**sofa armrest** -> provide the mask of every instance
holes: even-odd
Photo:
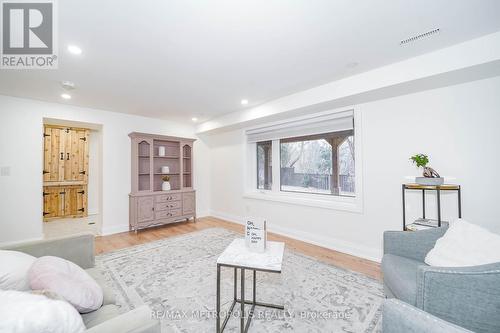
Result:
[[[383,315],[382,324],[384,333],[399,333],[403,332],[408,333],[459,333],[472,332],[468,330],[438,318],[411,305],[395,299],[388,299],[384,301],[383,308]]]
[[[151,309],[146,305],[142,306],[97,325],[85,331],[87,333],[111,333],[109,332],[118,333],[161,333],[160,321],[156,319],[153,319]]]
[[[44,240],[30,242],[18,244],[14,246],[10,246],[5,249],[23,252],[37,257],[46,256],[57,256],[73,262],[81,267],[85,269],[93,267],[95,263],[94,252],[94,235],[90,234],[80,234],[80,235]]]
[[[458,267],[454,268],[446,267],[420,266],[417,272],[417,285],[416,306],[421,309],[445,320],[477,332],[500,332],[500,263],[467,267]]]
[[[423,262],[427,254],[434,246],[437,240],[443,236],[447,229],[446,225],[445,227],[426,229],[428,230],[414,231],[385,231],[383,235],[384,237],[384,254],[392,254]]]

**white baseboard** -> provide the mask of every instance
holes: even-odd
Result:
[[[102,231],[101,235],[106,236],[106,235],[110,235],[118,233],[127,232],[129,231],[129,225],[127,224],[128,225],[109,226],[110,227],[104,226],[102,227]]]
[[[382,250],[365,246],[342,240],[302,231],[285,228],[276,225],[268,224],[268,231],[274,233],[323,247],[340,252],[377,262],[381,262],[382,254]],[[244,217],[228,214],[221,212],[211,211],[211,216],[243,225],[245,219]]]
[[[106,227],[108,226],[103,226],[101,235],[104,236],[110,235],[118,233],[128,232],[129,230],[129,226],[128,224],[126,225],[112,226]],[[204,211],[206,212],[198,212],[197,215],[198,219],[199,218],[211,215],[209,213],[209,212]]]
[[[197,212],[196,214],[198,219],[199,218],[210,216],[210,212],[208,211],[201,211],[203,212]]]

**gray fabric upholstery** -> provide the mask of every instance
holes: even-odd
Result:
[[[404,301],[412,305],[416,305],[416,300],[417,286],[416,282],[417,270],[422,263],[415,260],[389,254],[383,256],[382,265],[382,270],[384,273],[384,280],[386,288],[390,290],[392,296]]]
[[[160,333],[161,329],[159,320],[153,319],[149,307],[144,305],[128,312],[126,314],[115,317],[100,324],[92,327],[85,332],[89,333],[116,333]]]
[[[4,248],[5,249],[23,252],[36,257],[49,256],[57,256],[73,262],[74,263],[85,269],[93,267],[95,263],[94,258],[94,236],[91,234],[83,234],[74,236],[45,240],[33,241]]]
[[[107,304],[98,309],[98,310],[83,314],[81,316],[83,320],[84,324],[87,329],[91,328],[95,326],[113,318],[119,316],[119,309],[116,305],[112,304]]]
[[[432,249],[435,243],[446,231],[446,227],[412,232],[384,232],[384,257],[382,263],[382,270],[384,278],[384,288],[387,292],[386,297],[394,297],[415,306],[429,314],[473,331],[489,333],[500,332],[500,263],[470,267],[448,268],[428,266],[423,262],[428,251]]]
[[[116,302],[116,298],[112,289],[108,287],[105,280],[103,275],[100,272],[100,271],[94,268],[90,268],[85,271],[99,284],[103,291],[103,305],[111,304],[115,304]]]
[[[500,263],[470,267],[449,268],[426,266],[420,266],[417,275],[417,307],[443,319],[477,332],[500,332]]]
[[[394,299],[385,300],[383,306],[383,315],[382,324],[384,333],[461,333],[472,332],[468,330],[445,321],[427,313],[415,307],[401,301]]]
[[[23,252],[37,257],[46,256],[57,256],[73,262],[87,271],[103,289],[104,296],[103,305],[100,309],[87,314],[83,314],[82,317],[87,328],[86,332],[95,333],[161,333],[160,322],[151,318],[151,312],[148,306],[145,305],[141,307],[120,315],[115,304],[116,300],[112,291],[106,287],[105,281],[97,269],[93,268],[95,263],[94,250],[94,236],[90,234],[79,235],[47,240],[36,241],[0,248],[5,249]]]
[[[431,228],[431,229],[414,232],[400,231],[388,231],[384,232],[384,254],[391,254],[423,262],[427,254],[434,246],[436,241],[443,236],[447,229],[447,227],[443,227],[439,228]]]

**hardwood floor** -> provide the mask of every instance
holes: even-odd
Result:
[[[212,217],[198,218],[196,223],[191,222],[187,223],[183,222],[140,231],[136,234],[135,232],[128,232],[105,236],[96,237],[96,254],[100,254],[161,239],[214,227],[220,227],[228,229],[238,233],[243,234],[244,230],[244,226]],[[287,247],[296,251],[315,258],[326,263],[368,275],[372,277],[380,280],[381,276],[380,265],[375,262],[339,252],[293,239],[272,233],[268,233],[268,240],[281,241],[285,242]]]

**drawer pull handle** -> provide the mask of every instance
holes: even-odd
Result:
[[[62,151],[60,154],[60,160],[64,160],[64,154]]]
[[[70,160],[70,155],[71,154],[67,153],[67,160]]]

